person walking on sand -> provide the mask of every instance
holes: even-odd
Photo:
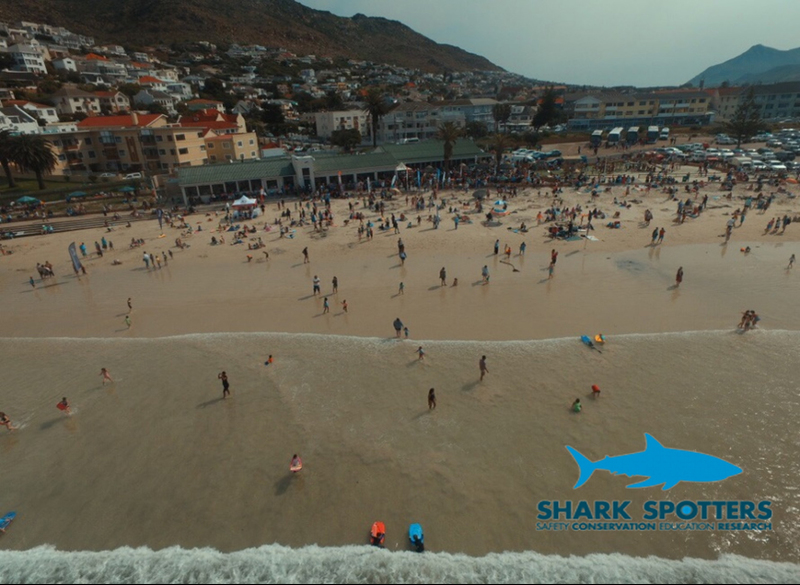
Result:
[[[129,330],[131,326],[131,320],[129,315],[126,315],[124,320],[126,325]]]
[[[309,248],[305,247],[302,252],[304,259],[304,264],[309,263],[310,263],[308,251],[308,249]]]
[[[410,331],[409,333],[409,329],[406,325],[406,327],[404,327],[404,333],[405,339],[408,339],[409,337]]]
[[[659,231],[658,227],[655,227],[652,233],[651,245],[656,245],[658,239]]]
[[[29,282],[33,289],[34,287],[35,289],[35,282],[33,276],[29,277]]]
[[[419,346],[417,352],[416,352],[418,355],[418,361],[423,361],[424,359],[425,353],[422,346]]]
[[[500,244],[499,239],[497,239],[494,244],[494,255],[498,255],[499,251],[499,246]]]
[[[555,264],[554,263],[550,263],[548,269],[548,280],[553,278],[554,274],[554,268]]]
[[[110,375],[110,374],[106,368],[101,368],[100,376],[102,376],[102,385],[104,385],[106,381],[112,383],[114,382]]]
[[[552,249],[551,252],[551,264],[554,265],[555,265],[557,261],[558,253],[555,249]]]
[[[323,314],[329,313],[330,309],[328,299],[326,296],[323,301]]]
[[[400,338],[401,336],[401,332],[403,328],[403,324],[399,317],[394,320],[393,325],[394,328],[396,332],[396,338]]]
[[[432,410],[436,408],[436,401],[435,392],[434,388],[430,388],[428,395],[428,402],[429,410]]]
[[[130,313],[132,310],[132,299],[129,297],[127,300],[128,312]]]
[[[230,394],[228,377],[225,371],[220,372],[217,377],[222,381],[223,391],[223,399],[227,398]]]
[[[684,268],[680,267],[679,268],[676,275],[676,288],[679,287],[683,279],[683,269]]]
[[[484,265],[482,269],[482,274],[483,284],[488,284],[490,279],[489,274],[488,266]]]
[[[404,283],[402,282],[400,282],[399,286],[398,295],[404,295]]]
[[[520,244],[519,251],[519,256],[524,256],[526,248],[526,244],[527,243],[523,242]]]
[[[147,253],[145,251],[143,254],[143,260],[146,266],[146,269],[149,270],[150,259]]]
[[[313,296],[316,296],[320,294],[320,285],[321,281],[317,275],[316,274],[313,278]]]
[[[332,290],[334,294],[338,293],[338,279],[335,275],[332,280]]]
[[[658,238],[658,244],[662,244],[664,240],[665,232],[666,231],[664,227],[660,228]]]
[[[789,260],[789,263],[787,269],[789,269],[793,268],[793,264],[795,263],[795,254],[792,254]]]
[[[446,272],[445,267],[442,267],[439,274],[441,285],[439,286],[446,286]]]
[[[480,380],[482,381],[486,373],[488,373],[488,369],[486,365],[486,357],[484,354],[479,361],[480,375]]]
[[[346,298],[342,303],[343,312],[346,313],[348,312],[348,306]]]

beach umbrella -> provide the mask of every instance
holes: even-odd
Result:
[[[22,196],[16,200],[17,203],[24,204],[39,204],[42,202],[38,199],[30,196]]]
[[[120,192],[128,193],[136,191],[136,190],[134,187],[130,186],[125,186],[119,189]]]
[[[488,195],[488,193],[486,189],[479,189],[475,191],[474,190],[473,196],[475,199],[482,200]]]

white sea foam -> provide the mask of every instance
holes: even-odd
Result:
[[[547,556],[532,552],[491,554],[481,557],[442,553],[389,552],[364,546],[335,547],[325,548],[314,546],[295,549],[278,545],[268,545],[225,554],[209,548],[187,550],[176,546],[156,551],[145,548],[126,548],[97,552],[65,552],[46,545],[25,551],[0,551],[0,582],[9,583],[483,583],[592,583],[605,582],[628,583],[800,583],[800,565],[750,559],[734,555],[724,555],[716,560],[691,559],[671,560],[654,557],[637,558],[619,554],[594,554],[583,557]]]

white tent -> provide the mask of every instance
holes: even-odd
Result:
[[[232,204],[233,207],[238,207],[255,206],[258,200],[249,198],[245,196],[241,197]]]
[[[405,172],[409,170],[409,168],[402,162],[401,162],[395,167],[395,172]]]

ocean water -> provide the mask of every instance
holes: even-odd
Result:
[[[101,552],[66,552],[43,546],[22,552],[0,551],[0,582],[7,583],[487,583],[738,583],[800,583],[800,570],[797,565],[756,560],[734,555],[725,555],[714,561],[697,559],[667,560],[654,557],[638,558],[617,554],[594,554],[583,557],[546,556],[532,552],[491,554],[481,557],[442,553],[395,553],[357,546],[324,548],[311,546],[295,549],[278,545],[268,545],[225,554],[210,548],[188,550],[176,547],[155,551],[145,548],[125,548]]]
[[[398,340],[309,334],[201,334],[149,339],[0,338],[4,364],[0,406],[21,429],[15,433],[0,432],[0,513],[16,509],[18,517],[0,541],[0,582],[507,582],[800,582],[800,523],[797,480],[800,476],[796,366],[800,357],[800,333],[788,331],[706,332],[611,336],[600,351],[592,351],[575,338],[504,342]],[[631,500],[634,509],[651,500],[770,500],[773,509],[772,528],[764,531],[548,532],[537,529],[537,502],[553,500]],[[669,447],[707,452],[739,466],[744,472],[723,482],[630,490],[633,479],[598,470],[578,491],[573,488],[580,472],[564,446],[570,445],[592,460],[644,450],[645,432]],[[424,524],[427,554],[409,554],[405,530],[410,522]],[[364,546],[369,526],[377,519],[388,525],[386,552]],[[233,396],[223,401],[218,373],[227,370]],[[306,467],[298,476],[288,472],[293,453],[301,454]],[[66,395],[75,413],[67,417],[54,406]],[[486,354],[490,373],[479,382],[478,359]],[[438,408],[429,412],[426,393],[435,386]],[[100,367],[107,367],[116,382],[101,385]],[[568,408],[576,397],[585,403],[579,416]],[[600,399],[591,398],[592,383],[602,388]],[[422,344],[427,357],[420,363],[415,352]],[[270,353],[276,363],[263,365]]]

